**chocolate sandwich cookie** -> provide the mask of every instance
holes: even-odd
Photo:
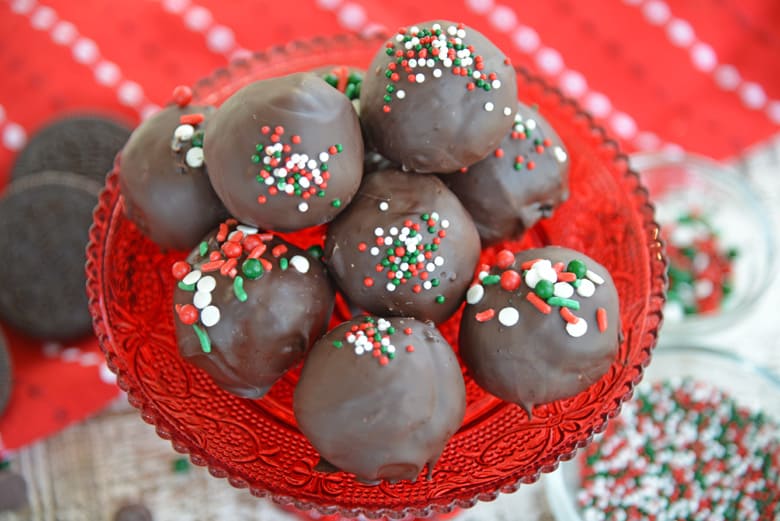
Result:
[[[12,170],[11,178],[15,179],[45,171],[62,171],[85,175],[103,184],[105,176],[112,169],[115,156],[124,145],[130,135],[130,128],[112,119],[98,116],[77,116],[62,119],[54,122],[36,132],[18,156]]]
[[[28,505],[27,483],[23,476],[15,472],[8,470],[2,470],[0,473],[0,512],[13,511],[19,510]]]
[[[72,173],[44,172],[14,181],[0,201],[0,273],[0,318],[12,326],[34,337],[55,340],[68,340],[88,333],[92,328],[85,289],[86,279],[84,268],[86,260],[85,250],[94,209],[101,186],[93,179]]]
[[[499,147],[486,158],[461,172],[440,177],[456,195],[473,217],[484,246],[509,238],[518,238],[539,220],[551,216],[555,208],[569,197],[568,176],[569,163],[567,150],[555,131],[536,109],[520,103],[514,118],[514,125],[504,138]]]
[[[148,507],[140,503],[132,503],[121,506],[114,514],[114,521],[153,521],[153,517],[151,512]]]
[[[404,169],[424,173],[450,173],[481,160],[497,147],[512,125],[517,97],[516,73],[505,54],[484,36],[470,27],[449,21],[432,21],[401,29],[379,50],[368,69],[361,88],[360,105],[361,120],[368,144],[390,160],[402,165]]]
[[[8,403],[13,385],[12,369],[11,365],[10,356],[5,338],[0,331],[0,415],[1,417]]]

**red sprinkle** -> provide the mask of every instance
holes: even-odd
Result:
[[[179,107],[183,107],[188,106],[192,99],[192,91],[190,87],[183,85],[179,85],[173,89],[173,100]]]
[[[535,307],[541,312],[548,315],[551,311],[551,306],[545,302],[533,292],[529,292],[526,296],[526,299]]]
[[[507,270],[502,273],[500,280],[500,284],[503,289],[507,291],[514,291],[518,289],[520,285],[521,281],[521,277],[519,273],[513,270]]]
[[[239,243],[235,242],[228,241],[223,244],[221,248],[225,255],[230,258],[235,258],[239,257],[242,253],[243,249]]]
[[[486,310],[481,312],[480,312],[475,315],[476,320],[481,323],[488,321],[494,318],[495,314],[494,309],[490,308]]]
[[[180,116],[180,123],[183,124],[197,125],[204,121],[204,115],[201,113],[194,113],[192,114],[187,114]]]
[[[412,328],[410,327],[408,327],[404,329],[404,333],[407,335],[411,335],[412,333]]]
[[[204,273],[216,271],[220,269],[225,262],[224,260],[214,260],[216,261],[211,261],[203,264],[200,269]]]
[[[607,319],[607,313],[605,308],[597,308],[597,324],[600,332],[605,332],[608,326]]]
[[[217,236],[216,235],[216,239],[218,242],[222,242],[226,240],[228,232],[228,225],[225,223],[220,223]]]
[[[184,278],[191,270],[191,266],[187,262],[183,261],[178,261],[172,265],[172,274],[176,280],[180,280]]]
[[[271,250],[272,255],[276,258],[278,258],[284,254],[289,250],[287,248],[285,244],[280,244],[276,246]]]
[[[232,270],[233,272],[237,265],[237,258],[230,258],[224,263],[220,269],[220,274],[224,276],[229,276],[232,278],[235,276],[230,274]]]
[[[565,307],[561,307],[560,310],[560,314],[564,319],[567,323],[573,324],[577,323],[579,319],[567,308]]]
[[[504,249],[499,251],[496,257],[496,266],[501,269],[506,269],[510,267],[515,261],[515,256],[509,249]]]
[[[248,258],[256,259],[260,258],[260,256],[264,254],[267,248],[266,244],[262,243],[256,247],[249,253]]]
[[[295,144],[300,144],[301,142],[301,137],[298,135],[293,135],[291,139],[292,143]]]
[[[176,310],[178,315],[181,322],[187,325],[191,325],[195,323],[198,319],[199,315],[197,310],[194,305],[190,304],[186,304],[181,306],[177,306]]]
[[[218,250],[213,250],[209,255],[209,260],[214,261],[222,259],[222,256]]]
[[[576,274],[571,272],[559,272],[557,280],[563,282],[573,282],[577,280]]]
[[[538,259],[534,259],[524,262],[520,267],[524,270],[531,269],[534,264],[540,260],[542,260],[537,258]]]
[[[363,281],[364,286],[368,287],[372,287],[374,285],[374,281],[373,279],[369,277],[365,277]]]
[[[407,352],[414,352],[414,346],[410,344],[411,345],[407,345],[405,349],[406,349]]]
[[[362,252],[366,251],[367,247],[367,244],[364,242],[360,242],[358,245],[358,249],[361,253]]]

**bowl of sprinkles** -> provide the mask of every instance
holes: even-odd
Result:
[[[664,310],[665,321],[661,340],[719,330],[732,324],[752,308],[768,285],[772,275],[775,258],[774,237],[768,212],[760,197],[738,172],[707,159],[686,154],[634,154],[630,160],[649,190],[669,258],[669,289]]]
[[[561,465],[558,471],[546,476],[546,490],[551,508],[559,521],[636,520],[642,519],[657,520],[768,520],[780,518],[780,375],[729,352],[694,346],[667,346],[658,350],[633,400],[625,404],[620,416],[610,423],[604,433],[573,460]]]

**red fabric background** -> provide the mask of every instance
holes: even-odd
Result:
[[[609,0],[573,1],[443,0],[382,2],[375,0],[298,0],[294,5],[268,1],[168,0],[81,0],[3,0],[0,9],[0,190],[7,182],[10,167],[25,138],[53,118],[72,113],[105,113],[136,125],[142,116],[167,100],[174,85],[191,83],[227,62],[234,53],[263,48],[286,41],[349,31],[370,31],[385,27],[389,29],[427,19],[445,18],[466,23],[490,36],[518,64],[525,65],[559,86],[592,110],[628,151],[666,147],[681,148],[720,159],[733,156],[778,132],[780,121],[780,4],[771,0]],[[89,415],[117,395],[117,390],[106,376],[94,338],[71,346],[49,345],[45,348],[6,329],[17,377],[10,407],[0,421],[0,452],[15,449]]]

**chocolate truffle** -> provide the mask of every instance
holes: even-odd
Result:
[[[220,387],[241,397],[258,398],[288,369],[299,361],[310,346],[326,329],[334,301],[334,290],[322,263],[298,248],[270,234],[260,233],[256,228],[240,225],[231,219],[222,224],[202,242],[185,260],[173,264],[173,274],[178,282],[174,293],[175,321],[179,351],[186,360],[207,372]]]
[[[204,162],[202,148],[205,120],[214,112],[212,107],[188,105],[172,105],[163,109],[141,124],[132,134],[121,154],[119,174],[120,190],[124,198],[125,213],[141,232],[162,248],[189,250],[222,219],[227,217],[224,207],[211,187]]]
[[[360,184],[364,147],[357,115],[349,99],[313,73],[303,73],[251,83],[226,100],[209,123],[205,146],[211,180],[215,190],[233,216],[245,223],[276,231],[292,231],[329,222],[349,204]]]
[[[352,303],[375,314],[383,316],[411,316],[421,320],[444,321],[460,306],[480,253],[479,236],[470,217],[453,193],[435,176],[422,176],[397,170],[384,170],[366,175],[354,202],[329,226],[324,250],[326,263],[337,284]]]
[[[355,474],[358,479],[371,482],[379,480],[415,480],[424,466],[428,464],[428,476],[449,439],[463,422],[465,407],[465,387],[459,364],[451,348],[434,326],[409,318],[382,318],[363,316],[344,323],[333,329],[316,343],[307,357],[294,396],[294,413],[300,429],[326,461],[338,468]]]
[[[484,245],[492,244],[504,239],[519,237],[540,219],[550,217],[554,209],[568,198],[568,155],[561,140],[549,124],[536,110],[520,103],[514,118],[514,125],[496,150],[486,158],[462,172],[441,177],[459,198],[473,218]]]
[[[459,336],[460,356],[477,384],[501,399],[521,405],[530,414],[532,406],[572,396],[585,389],[607,372],[616,355],[621,335],[618,294],[608,271],[591,258],[573,250],[555,246],[524,251],[516,254],[504,249],[496,255],[496,265],[480,270],[477,282],[469,288]]]
[[[367,140],[377,151],[406,170],[441,173],[453,172],[477,162],[496,149],[512,125],[517,97],[516,74],[507,57],[490,41],[474,29],[448,21],[432,21],[399,30],[376,55],[367,71],[361,91],[361,118]]]

